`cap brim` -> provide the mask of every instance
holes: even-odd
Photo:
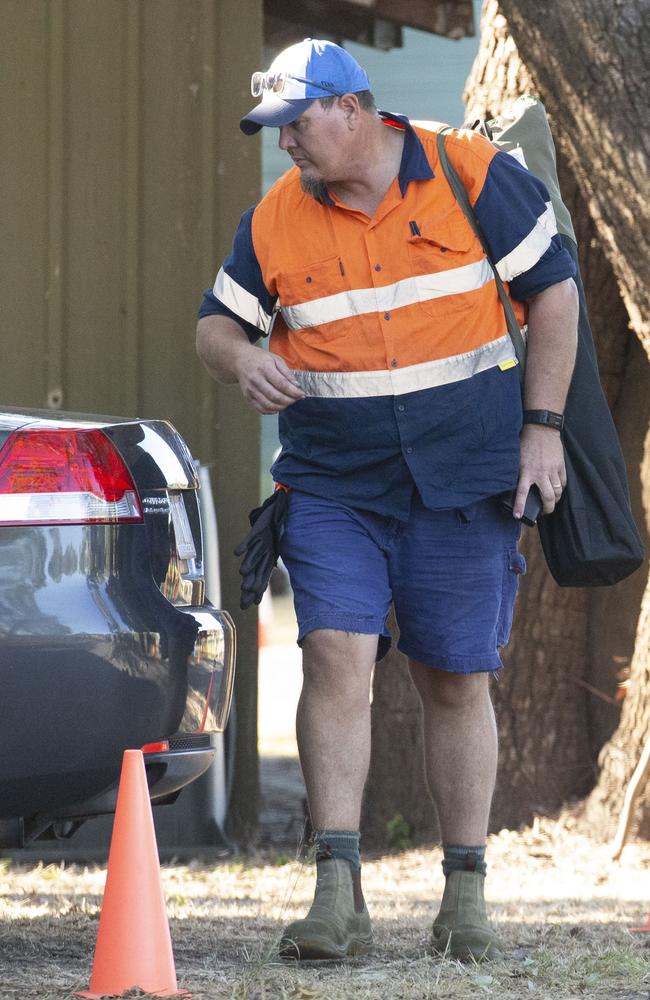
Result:
[[[293,100],[283,100],[278,97],[267,97],[247,114],[240,122],[240,128],[244,134],[251,135],[256,133],[264,126],[278,127],[291,123],[307,110],[316,98],[312,98]]]

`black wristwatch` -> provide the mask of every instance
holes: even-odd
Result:
[[[548,410],[524,410],[523,415],[523,424],[536,424],[546,426],[561,431],[564,425],[564,415]]]

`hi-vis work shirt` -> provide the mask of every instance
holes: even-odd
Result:
[[[518,478],[521,395],[516,362],[490,264],[456,200],[438,162],[435,130],[412,126],[404,116],[381,114],[386,125],[406,131],[400,170],[372,218],[329,195],[320,202],[302,191],[296,166],[282,176],[259,203],[243,215],[230,254],[218,274],[213,290],[205,293],[200,315],[221,314],[235,319],[253,341],[270,334],[270,349],[285,360],[307,396],[279,413],[281,450],[271,472],[277,481],[300,490],[401,519],[408,517],[414,484],[428,509],[458,508],[513,487]],[[570,256],[560,243],[547,190],[517,160],[472,131],[456,130],[445,138],[448,155],[463,180],[502,280],[507,283],[520,324],[525,322],[523,302],[576,272]]]

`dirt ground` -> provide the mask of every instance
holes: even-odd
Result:
[[[179,985],[201,1000],[455,1000],[488,997],[510,1000],[531,996],[553,1000],[650,1000],[650,934],[632,934],[628,928],[647,923],[650,909],[650,843],[627,845],[620,862],[610,862],[608,850],[576,834],[569,825],[542,819],[522,833],[504,831],[489,840],[487,889],[491,916],[508,949],[505,961],[473,967],[427,955],[427,936],[443,887],[439,849],[407,851],[403,854],[364,860],[363,884],[377,939],[374,955],[348,963],[285,964],[276,959],[276,947],[283,925],[305,913],[313,893],[313,867],[298,858],[304,795],[292,726],[301,679],[293,619],[284,601],[260,657],[261,852],[215,863],[164,864],[162,875]],[[66,1000],[89,985],[106,867],[0,861],[0,1000]]]
[[[162,874],[179,984],[200,1000],[349,1000],[419,1000],[485,997],[601,998],[605,1000],[646,1000],[650,997],[650,934],[631,934],[629,927],[646,923],[650,906],[650,844],[627,845],[621,862],[611,863],[606,847],[595,845],[558,823],[544,820],[522,833],[503,832],[489,841],[489,893],[493,921],[507,943],[508,955],[502,962],[473,967],[427,955],[427,933],[442,886],[439,849],[421,850],[365,861],[363,873],[364,887],[375,930],[375,954],[349,963],[313,963],[308,966],[280,963],[274,952],[282,925],[304,912],[314,888],[311,864],[272,853],[215,864],[163,865]],[[4,1000],[63,1000],[79,989],[88,989],[106,868],[38,864],[31,867],[3,861],[0,871],[0,997]]]

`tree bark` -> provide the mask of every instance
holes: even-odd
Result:
[[[435,807],[427,794],[423,752],[421,703],[410,678],[406,658],[395,648],[399,632],[393,616],[390,625],[395,643],[384,659],[376,666],[373,680],[372,727],[372,757],[365,792],[361,827],[364,847],[375,851],[399,847],[399,839],[391,834],[391,824],[402,817],[404,835],[413,845],[437,841],[439,832]]]
[[[530,566],[518,600],[513,637],[504,657],[506,666],[493,690],[500,730],[501,760],[490,828],[521,825],[536,812],[549,812],[589,791],[597,778],[597,753],[618,725],[617,734],[601,756],[602,779],[590,800],[593,814],[607,812],[615,824],[624,789],[650,727],[646,711],[648,624],[650,611],[640,624],[635,653],[635,639],[647,568],[614,588],[592,591],[559,589],[549,576],[535,532],[527,530],[521,544]],[[618,172],[629,168],[614,157],[609,167],[601,147],[594,153],[596,130],[586,143],[582,129],[568,139],[585,99],[585,80],[600,72],[603,86],[588,94],[590,120],[612,116],[605,128],[610,145],[619,134],[632,151],[622,150],[619,157],[644,158],[635,115],[623,101],[632,81],[615,76],[626,60],[614,50],[611,69],[597,63],[574,67],[576,46],[582,53],[592,53],[609,15],[610,1],[537,5],[536,0],[517,0],[516,45],[503,12],[515,5],[485,0],[480,50],[466,87],[467,120],[495,115],[522,93],[536,93],[545,101],[558,147],[558,171],[563,194],[573,218],[603,385],[616,418],[631,476],[631,492],[638,520],[644,521],[640,471],[645,433],[650,415],[650,383],[647,360],[627,326],[630,320],[646,345],[645,306],[633,298],[641,284],[647,294],[644,261],[630,261],[634,276],[624,275],[617,257],[640,245],[624,206],[601,208],[620,189]],[[399,655],[395,652],[375,676],[373,712],[374,747],[364,817],[376,845],[386,842],[385,823],[399,811],[412,826],[417,841],[433,830],[431,815],[423,808],[419,708]],[[639,189],[628,204],[642,200],[637,217],[644,218],[648,210],[647,171],[637,171]],[[613,4],[628,23],[642,23],[640,4]],[[622,717],[616,697],[618,683],[628,672],[630,676]],[[622,216],[628,228],[619,241],[612,229]],[[547,91],[549,49],[556,79]],[[594,157],[600,197],[594,201],[592,163]],[[590,38],[566,40],[569,28]],[[532,37],[527,37],[528,11],[532,10]],[[584,16],[596,6],[602,8],[598,17]],[[640,101],[645,92],[642,77],[637,82]],[[642,59],[636,39],[634,66]],[[622,106],[609,107],[613,94]],[[625,49],[619,30],[613,36]],[[650,812],[642,795],[640,808]],[[607,71],[616,77],[610,88]],[[519,57],[524,45],[527,63]]]
[[[609,742],[605,744],[599,757],[600,771],[598,783],[579,812],[582,825],[600,839],[609,839],[614,836],[623,804],[627,786],[634,772],[645,744],[650,737],[650,585],[647,585],[642,600],[633,656],[619,723]],[[638,821],[638,829],[642,836],[650,839],[650,785],[646,785],[636,798],[634,819]],[[650,530],[650,431],[646,435],[641,478],[643,503],[646,513],[646,530]],[[646,563],[645,580],[649,577]]]
[[[500,5],[533,82],[559,125],[560,147],[581,191],[602,246],[616,276],[631,325],[646,351],[650,354],[650,190],[647,85],[650,74],[650,15],[643,0],[566,0],[561,4],[540,4],[534,0],[501,0]],[[623,710],[618,727],[600,755],[600,777],[585,806],[582,820],[593,831],[605,837],[613,836],[627,786],[650,731],[650,589],[646,583]],[[637,807],[642,833],[650,833],[650,788],[640,795]],[[647,428],[647,369],[640,377],[646,391],[639,398],[637,427]],[[616,605],[612,595],[592,599],[593,613]],[[647,485],[650,471],[646,457],[640,481]],[[626,584],[638,590],[639,580]],[[594,614],[591,631],[597,630]],[[643,507],[650,509],[645,495]]]
[[[562,0],[561,4],[531,0],[500,0],[500,7],[522,59],[551,114],[561,120],[560,144],[594,219],[601,244],[617,278],[630,323],[650,354],[650,125],[647,98],[650,79],[650,10],[645,0]]]
[[[545,707],[540,720],[544,728],[555,715],[545,696],[545,683],[531,665],[535,655],[546,658],[549,652],[555,653],[551,675],[563,695],[569,676],[577,687],[550,730],[572,734],[569,744],[572,753],[563,765],[573,770],[574,778],[584,777],[583,791],[587,791],[596,774],[595,757],[618,723],[621,708],[616,699],[618,680],[630,663],[646,574],[640,572],[616,587],[600,591],[559,590],[549,577],[534,540],[527,536],[522,545],[532,567],[518,606],[516,633],[504,659],[510,668],[495,696],[503,749],[500,776],[493,812],[493,824],[511,823],[526,805],[520,770],[539,774],[537,786],[552,791],[552,775],[559,773],[553,755],[537,751],[534,738],[531,742],[535,763],[531,764],[511,719],[520,718],[528,708],[525,698]],[[637,519],[643,521],[639,471],[648,418],[647,363],[628,332],[628,320],[610,263],[601,248],[598,230],[566,155],[566,144],[562,140],[574,117],[565,118],[564,109],[570,102],[571,81],[566,79],[567,88],[550,119],[556,140],[560,185],[575,226],[582,272],[603,384],[615,417],[632,477],[632,491]],[[538,93],[549,108],[548,96],[537,81],[536,70],[562,29],[553,20],[561,5],[546,12],[548,35],[540,52],[527,45],[532,64],[524,65],[498,0],[484,3],[481,48],[466,86],[467,120],[497,114],[522,93]],[[527,623],[537,601],[541,615],[572,642],[553,651],[553,637],[541,640],[541,648],[535,652]],[[569,800],[581,792],[578,779],[573,787],[559,786]],[[583,735],[588,743],[588,764],[585,768],[577,752],[585,750]],[[502,789],[507,789],[511,810],[504,808]],[[608,192],[616,188],[616,177],[608,177]],[[520,794],[514,804],[511,789]],[[523,766],[516,759],[523,752]],[[523,704],[517,695],[524,692]]]
[[[641,461],[642,444],[648,428],[648,365],[626,335],[619,304],[606,266],[596,249],[599,242],[616,279],[630,322],[646,352],[650,351],[649,302],[650,179],[648,174],[647,85],[650,63],[650,21],[647,5],[639,0],[566,0],[561,4],[540,4],[535,0],[490,0],[485,4],[483,34],[487,48],[507,56],[506,65],[491,75],[474,72],[468,89],[494,103],[501,92],[527,85],[544,99],[559,141],[559,173],[564,194],[569,196],[581,246],[581,267],[589,301],[603,379],[618,425],[632,478],[632,498],[639,521],[649,509],[650,460]],[[595,688],[616,691],[616,672],[631,657],[627,692],[618,728],[600,755],[600,778],[583,811],[585,825],[605,836],[613,834],[627,785],[650,730],[649,680],[650,598],[647,567],[618,587],[588,595],[586,607],[589,661],[585,675]],[[615,708],[603,713],[602,704],[587,696],[592,751],[616,722]],[[638,804],[642,833],[650,833],[650,789],[646,789]],[[513,50],[521,53],[526,66],[513,69]],[[630,642],[637,618],[636,642]],[[640,620],[638,609],[645,586]],[[503,37],[510,27],[513,38]]]
[[[491,817],[492,830],[528,822],[535,813],[555,810],[569,798],[586,793],[593,780],[593,764],[589,746],[585,690],[580,683],[586,679],[588,660],[588,599],[583,591],[560,592],[548,572],[536,531],[523,528],[521,547],[529,566],[518,598],[512,639],[504,654],[505,668],[492,692],[499,726],[500,748],[499,770]],[[535,85],[522,61],[496,0],[488,0],[483,11],[480,48],[465,89],[466,120],[498,115],[523,93],[535,92]]]

